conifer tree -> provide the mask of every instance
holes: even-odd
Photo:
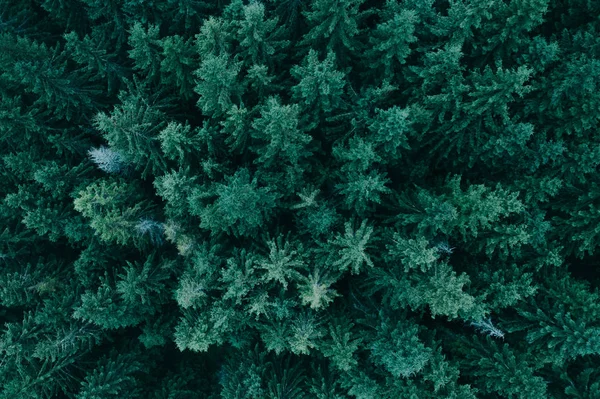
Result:
[[[164,160],[158,148],[155,138],[158,133],[165,124],[164,117],[159,105],[153,104],[152,97],[146,96],[141,87],[130,87],[129,92],[123,92],[119,93],[120,104],[115,106],[110,114],[103,112],[97,114],[94,120],[94,127],[100,131],[113,149],[120,152],[129,159],[136,169],[141,170],[143,175],[157,172],[164,169]]]
[[[342,50],[359,51],[360,45],[356,37],[359,33],[359,23],[362,18],[362,14],[359,8],[364,0],[319,0],[312,3],[310,10],[305,11],[304,15],[311,27],[310,31],[303,37],[303,43],[309,44],[318,48],[322,46],[328,51],[336,51]]]
[[[357,0],[227,0],[70,0],[0,1],[0,399],[109,398],[200,399],[352,399],[600,398],[600,305],[598,287],[599,112],[600,8],[597,1],[403,0],[369,1]]]
[[[279,99],[272,97],[268,99],[260,118],[256,119],[252,124],[253,132],[252,136],[256,140],[267,145],[258,146],[253,150],[260,155],[257,161],[263,164],[267,167],[278,161],[281,161],[292,166],[296,166],[301,159],[310,156],[307,146],[311,139],[308,135],[303,133],[298,127],[299,123],[299,108],[297,104],[289,105],[282,105]]]
[[[248,169],[241,169],[232,176],[226,178],[225,182],[215,184],[206,191],[199,188],[193,191],[189,199],[191,213],[199,216],[202,220],[201,227],[209,230],[214,233],[221,231],[230,231],[235,234],[246,235],[256,233],[258,228],[268,221],[274,210],[278,194],[270,191],[269,188],[259,187],[257,178],[252,178]],[[203,206],[203,198],[216,197],[213,202]]]
[[[193,44],[193,40],[190,38],[186,40],[182,37],[178,35],[166,37],[159,42],[162,49],[162,60],[160,66],[161,73],[163,77],[163,81],[168,82],[172,85],[179,88],[179,93],[186,99],[192,99],[195,80],[193,73],[197,66],[196,53]]]
[[[394,0],[387,0],[384,8],[381,12],[382,21],[377,26],[371,37],[370,42],[371,48],[368,59],[376,65],[382,67],[386,76],[392,77],[395,71],[400,65],[404,64],[411,51],[410,45],[418,39],[414,36],[415,26],[418,21],[417,13],[413,10],[406,9],[402,9],[398,2]]]
[[[335,55],[332,51],[328,52],[326,57],[321,63],[317,52],[311,49],[301,65],[294,66],[291,71],[292,75],[299,81],[298,84],[292,87],[292,92],[295,98],[299,100],[303,106],[312,111],[320,110],[324,113],[327,114],[338,108],[342,107],[343,103],[343,90],[345,86],[344,73],[336,70],[335,65]],[[311,128],[316,121],[308,125],[311,126]]]
[[[199,68],[195,73],[198,78],[195,90],[200,96],[198,103],[199,107],[205,115],[212,116],[218,116],[226,112],[234,103],[238,101],[242,92],[242,88],[237,78],[240,71],[241,65],[239,62],[232,61],[228,55],[225,53],[218,56],[210,55],[203,59]]]
[[[243,7],[244,18],[240,23],[240,27],[237,36],[239,37],[240,45],[243,49],[242,54],[251,64],[259,65],[266,64],[273,65],[278,59],[282,57],[281,51],[283,47],[289,44],[287,41],[279,39],[282,35],[282,28],[277,26],[278,21],[277,18],[265,19],[265,6],[259,2],[255,2]]]
[[[121,244],[139,242],[135,227],[144,216],[152,209],[147,200],[143,200],[141,194],[132,186],[121,180],[104,180],[90,185],[80,192],[74,203],[75,209],[85,217],[90,219],[90,225],[102,240],[109,241],[114,241]]]

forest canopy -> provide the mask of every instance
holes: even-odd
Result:
[[[0,399],[438,399],[600,399],[600,1],[583,0],[0,0]]]

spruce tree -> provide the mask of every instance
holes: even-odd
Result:
[[[600,311],[598,285],[599,146],[600,6],[594,1],[406,0],[218,0],[70,0],[0,1],[0,399],[108,398],[205,399],[589,398],[600,398]]]

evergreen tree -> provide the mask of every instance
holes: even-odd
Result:
[[[200,68],[195,73],[198,79],[195,90],[200,96],[198,103],[199,107],[206,116],[218,116],[224,113],[234,104],[233,100],[238,100],[242,92],[242,88],[237,78],[240,71],[241,65],[239,62],[231,61],[227,54],[223,54],[218,56],[210,55],[206,56],[201,62]]]
[[[257,232],[258,228],[268,221],[274,211],[278,194],[271,192],[269,188],[259,187],[257,179],[252,177],[247,169],[241,169],[232,176],[226,178],[225,183],[217,183],[206,191],[199,188],[194,190],[189,198],[191,213],[199,216],[202,220],[201,227],[215,233],[222,231],[229,231],[241,235],[249,235]],[[216,198],[213,202],[203,206],[203,198]]]
[[[311,9],[304,12],[306,18],[311,27],[310,31],[303,36],[303,43],[311,45],[318,48],[323,46],[329,51],[347,50],[354,51],[360,50],[360,45],[356,37],[359,33],[359,23],[363,16],[359,8],[364,0],[319,0],[311,3]]]
[[[135,70],[143,71],[147,78],[151,80],[159,73],[160,67],[159,27],[156,25],[151,25],[145,28],[139,21],[132,26],[128,39],[129,46],[133,49],[129,51],[129,56],[134,62]]]
[[[0,1],[0,399],[102,398],[205,399],[356,399],[600,398],[600,301],[598,289],[599,143],[600,7],[597,1],[405,0],[267,0],[261,1],[155,0],[64,0]]]
[[[259,2],[255,2],[243,7],[244,19],[240,23],[240,27],[237,35],[240,41],[240,46],[244,49],[241,54],[252,64],[260,65],[267,63],[271,65],[281,57],[281,49],[289,44],[287,41],[277,39],[282,36],[282,29],[277,26],[277,18],[265,19],[265,6]]]
[[[369,67],[378,66],[383,67],[385,75],[389,77],[393,76],[399,65],[405,64],[406,58],[410,55],[411,51],[410,45],[418,40],[414,35],[415,30],[415,26],[418,21],[417,13],[414,10],[402,9],[396,0],[387,0],[384,8],[381,13],[382,20],[377,26],[370,39],[370,43],[371,47],[368,59],[375,64]]]
[[[114,241],[121,244],[139,242],[135,227],[141,218],[150,211],[151,207],[147,200],[142,199],[141,193],[136,192],[136,188],[121,180],[104,180],[90,185],[80,192],[74,203],[75,209],[85,217],[90,219],[90,225],[101,239],[107,241]]]
[[[298,130],[299,107],[296,105],[281,105],[278,99],[273,97],[268,99],[261,117],[255,120],[252,125],[254,132],[253,137],[258,140],[267,141],[266,149],[256,149],[257,154],[262,154],[257,160],[262,163],[270,164],[280,158],[293,165],[297,164],[300,158],[309,156],[310,154],[305,148],[307,143],[310,141],[310,137]]]
[[[149,173],[156,173],[165,167],[164,160],[158,148],[155,138],[158,133],[165,124],[164,115],[159,105],[153,103],[152,98],[148,98],[139,87],[131,87],[129,92],[123,92],[119,94],[120,104],[115,106],[110,114],[102,112],[97,115],[94,120],[94,127],[100,131],[113,149],[120,152],[131,161],[135,168],[142,171],[143,176]]]
[[[320,63],[318,53],[311,49],[301,65],[294,66],[291,71],[292,75],[300,82],[292,88],[293,97],[299,101],[303,107],[315,114],[314,118],[308,125],[311,129],[316,127],[320,113],[329,114],[334,110],[343,106],[343,90],[345,86],[344,73],[335,69],[335,56],[333,52],[328,52],[326,58]]]
[[[191,99],[193,96],[193,92],[195,80],[193,73],[197,66],[196,53],[193,44],[192,38],[186,40],[182,37],[178,35],[163,38],[160,42],[162,49],[162,60],[160,66],[161,73],[163,77],[162,81],[169,82],[171,85],[179,88],[179,94],[186,99]]]

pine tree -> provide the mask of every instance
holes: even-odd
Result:
[[[403,9],[396,0],[387,0],[384,8],[381,12],[382,20],[375,29],[370,39],[370,43],[371,47],[367,58],[377,66],[382,67],[386,76],[391,78],[399,66],[406,63],[406,59],[410,54],[412,50],[410,45],[418,40],[414,35],[416,25],[418,21],[417,13],[413,10]]]
[[[75,210],[79,212],[85,217],[90,219],[90,225],[101,239],[107,241],[113,241],[124,245],[141,242],[136,232],[136,226],[142,217],[150,213],[151,207],[147,200],[143,200],[140,192],[133,186],[128,184],[122,180],[104,180],[97,183],[92,183],[79,193],[74,202]]]
[[[240,27],[237,33],[240,41],[240,45],[243,49],[242,56],[247,59],[249,64],[259,65],[264,64],[272,65],[282,58],[281,50],[290,43],[280,39],[282,36],[282,28],[277,26],[278,21],[277,18],[265,19],[265,6],[259,2],[255,2],[243,7],[244,18],[240,23]]]
[[[376,146],[375,148],[380,150],[385,155],[385,159],[390,163],[393,163],[402,157],[402,152],[410,149],[409,139],[414,135],[414,127],[410,115],[415,112],[410,108],[401,108],[396,106],[385,110],[381,109],[376,109],[376,116],[373,121],[369,126],[369,130],[373,133],[373,141]]]
[[[141,87],[130,87],[128,92],[119,93],[120,104],[115,106],[110,114],[102,112],[96,115],[93,126],[101,132],[108,142],[111,148],[121,153],[128,158],[136,169],[141,170],[143,175],[150,173],[155,173],[165,168],[165,163],[155,140],[156,136],[165,125],[164,116],[159,105],[153,103],[153,99],[146,96]]]
[[[586,0],[557,1],[312,0],[221,1],[191,0],[43,0],[32,2],[0,1],[0,399],[100,398],[207,399],[342,399],[599,398],[600,311],[597,273],[599,141],[598,137],[599,3]]]
[[[78,399],[95,399],[115,397],[120,397],[133,398],[140,397],[140,381],[136,379],[134,375],[142,370],[143,364],[131,354],[121,355],[112,353],[101,361],[95,369],[86,376],[81,389],[77,396]]]
[[[547,385],[541,377],[534,374],[533,359],[523,356],[517,356],[508,344],[500,345],[488,338],[483,341],[475,337],[472,349],[467,353],[464,362],[465,366],[469,373],[480,379],[484,378],[482,386],[489,393],[495,392],[511,398],[547,397]]]
[[[233,34],[228,23],[219,17],[211,16],[205,20],[200,29],[200,33],[195,36],[196,40],[196,46],[197,50],[200,55],[210,55],[218,56],[231,53],[232,48]]]
[[[195,177],[190,176],[189,170],[180,170],[176,171],[174,170],[162,176],[157,177],[154,183],[158,195],[163,198],[165,202],[165,214],[171,217],[183,217],[189,212],[188,198],[191,194],[194,187]]]
[[[344,73],[336,70],[335,65],[335,55],[332,51],[328,52],[326,58],[321,62],[316,51],[311,49],[303,61],[301,65],[294,66],[291,71],[292,76],[298,80],[298,84],[292,87],[293,97],[298,100],[303,107],[317,114],[313,118],[318,118],[320,113],[328,114],[344,105],[343,98],[343,90],[346,84],[344,77]],[[314,128],[317,121],[315,120],[307,126]]]
[[[139,71],[143,72],[150,81],[158,75],[160,68],[160,50],[159,27],[156,25],[149,25],[146,29],[140,22],[136,22],[132,27],[129,33],[128,44],[132,48],[129,52],[129,56],[134,62],[134,68]]]
[[[98,166],[98,168],[108,173],[117,173],[123,171],[126,167],[127,162],[123,156],[119,152],[112,150],[108,147],[102,146],[103,147],[93,148],[88,151],[88,154],[93,162]]]
[[[335,238],[328,240],[327,244],[322,248],[327,260],[325,263],[331,266],[334,270],[338,270],[344,272],[350,269],[353,274],[359,273],[364,266],[373,267],[374,263],[367,251],[371,246],[372,237],[374,229],[368,223],[364,219],[359,226],[352,222],[346,222],[344,225],[344,234],[336,234]]]
[[[257,179],[252,177],[247,169],[241,169],[232,176],[227,177],[223,183],[216,183],[207,192],[200,189],[194,190],[189,198],[191,213],[199,216],[202,220],[201,227],[215,233],[222,231],[230,231],[237,235],[250,235],[256,233],[258,228],[266,223],[272,215],[275,207],[278,194],[273,192],[267,187],[259,187]],[[204,198],[217,197],[213,202],[202,206]]]
[[[193,149],[199,145],[199,139],[193,134],[190,126],[177,123],[171,122],[160,132],[158,138],[161,143],[161,148],[163,153],[166,158],[177,162],[181,167],[190,159],[193,153]]]
[[[218,56],[212,55],[208,55],[202,59],[200,67],[195,73],[198,78],[195,90],[200,96],[197,104],[204,114],[208,116],[218,116],[224,113],[236,102],[238,102],[242,93],[242,88],[238,80],[238,75],[241,68],[241,63],[232,61],[228,55],[225,53]]]
[[[359,9],[364,0],[319,0],[312,3],[310,11],[305,11],[304,14],[311,27],[310,31],[303,37],[303,43],[311,45],[317,48],[321,46],[325,47],[328,51],[358,51],[361,47],[356,37],[359,33],[359,23],[363,16]]]
[[[375,364],[381,365],[396,378],[404,377],[405,378],[412,376],[422,371],[431,358],[431,350],[423,345],[419,340],[417,335],[418,331],[417,327],[413,325],[409,327],[400,321],[396,323],[385,317],[381,317],[381,323],[378,327],[377,335],[371,343],[371,355]]]
[[[325,357],[331,359],[331,362],[336,369],[347,372],[356,367],[358,363],[354,354],[359,349],[362,339],[359,337],[353,336],[352,331],[353,324],[347,320],[340,320],[331,325],[329,329],[329,336],[330,340],[325,341],[319,348]]]
[[[167,82],[179,88],[179,94],[186,99],[191,99],[194,94],[194,85],[195,81],[193,72],[197,67],[196,52],[191,38],[186,40],[182,37],[178,35],[164,37],[159,43],[162,49],[162,60],[160,66],[162,81]]]
[[[302,305],[307,305],[312,309],[319,310],[317,309],[325,308],[332,303],[335,297],[339,296],[335,289],[331,288],[336,279],[326,271],[324,272],[319,269],[315,268],[307,276],[303,276],[298,279],[297,287]]]
[[[509,325],[509,332],[526,331],[526,339],[531,348],[540,347],[553,348],[552,352],[544,355],[544,361],[559,364],[584,356],[597,354],[600,349],[598,337],[598,315],[600,315],[600,307],[592,303],[599,295],[596,290],[590,292],[586,285],[560,276],[549,276],[545,285],[540,288],[538,295],[529,299],[528,303],[522,303],[518,310],[519,318]]]
[[[312,138],[300,130],[299,125],[299,115],[300,109],[297,104],[287,105],[282,105],[279,99],[275,97],[268,98],[259,118],[255,119],[252,123],[252,138],[257,142],[251,149],[259,155],[257,162],[261,163],[266,168],[270,167],[274,164],[281,163],[296,167],[301,160],[310,156],[310,151],[307,147]]]
[[[283,236],[276,238],[267,242],[269,252],[268,256],[258,261],[257,268],[266,270],[262,278],[267,284],[271,281],[281,284],[284,289],[287,289],[289,281],[295,278],[298,274],[297,269],[305,267],[305,261],[302,259],[303,249],[301,244],[294,244],[287,241],[283,242]],[[297,249],[293,248],[298,245]]]
[[[384,175],[372,169],[370,173],[350,172],[344,173],[342,182],[336,185],[336,188],[343,197],[343,201],[347,208],[355,211],[359,215],[365,215],[366,211],[373,210],[373,204],[380,204],[382,201],[382,196],[391,192],[386,185],[390,181]]]
[[[66,42],[65,47],[66,51],[70,53],[70,57],[85,70],[88,75],[96,76],[96,79],[106,80],[108,93],[114,93],[118,87],[120,82],[125,76],[127,69],[118,63],[117,56],[111,49],[109,43],[100,30],[92,28],[92,33],[81,38],[74,31],[64,35]]]

